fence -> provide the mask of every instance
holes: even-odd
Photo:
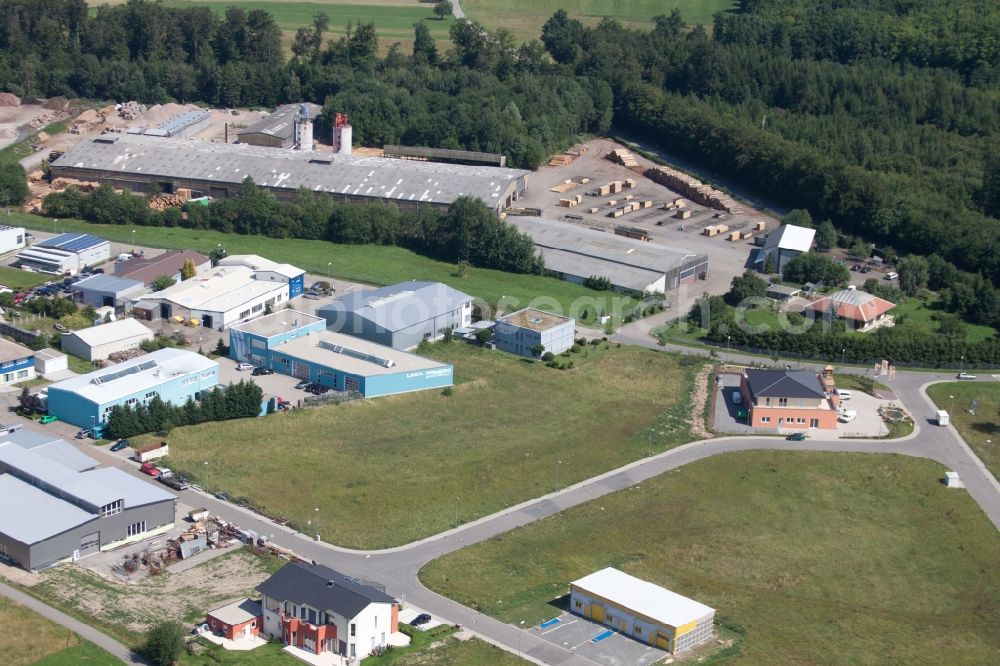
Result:
[[[0,335],[11,337],[18,342],[28,346],[33,346],[40,336],[36,332],[26,330],[5,322],[0,322]]]

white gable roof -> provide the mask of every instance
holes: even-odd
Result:
[[[608,567],[571,583],[573,587],[603,598],[632,611],[669,626],[678,627],[700,619],[714,612],[712,608],[659,586],[632,576],[616,569]]]
[[[765,249],[770,249],[777,248],[802,252],[808,252],[811,248],[815,234],[815,230],[790,224],[784,225],[774,230],[769,234],[765,245]]]

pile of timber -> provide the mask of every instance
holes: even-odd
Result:
[[[667,167],[655,167],[646,170],[645,175],[653,181],[665,186],[673,191],[677,192],[702,205],[733,214],[745,212],[744,206],[728,195],[683,172]]]

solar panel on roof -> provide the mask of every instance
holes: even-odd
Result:
[[[396,363],[390,359],[386,359],[326,341],[320,340],[317,344],[318,347],[359,360],[375,364],[387,368],[393,367]]]
[[[156,361],[145,361],[137,365],[126,368],[121,370],[96,377],[91,380],[95,385],[101,385],[120,378],[136,374],[142,371],[148,370],[157,367]]]

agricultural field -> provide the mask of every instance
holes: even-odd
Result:
[[[350,548],[382,548],[408,543],[472,520],[617,467],[647,455],[691,440],[689,421],[691,382],[696,368],[682,358],[650,350],[604,343],[570,355],[574,368],[558,370],[530,360],[457,342],[433,344],[417,352],[455,365],[456,386],[450,391],[430,391],[380,398],[356,404],[308,408],[258,419],[236,420],[175,429],[170,433],[171,456],[165,464],[194,478],[206,489],[227,491],[234,499],[244,498],[266,515],[287,517],[301,531],[309,520],[326,541]]]
[[[237,6],[248,10],[261,9],[273,15],[284,34],[284,43],[289,47],[297,29],[311,24],[315,14],[323,12],[330,18],[329,36],[336,39],[346,34],[347,23],[373,22],[377,30],[381,48],[384,52],[392,43],[399,42],[407,52],[412,48],[413,24],[419,21],[425,21],[433,38],[439,42],[439,50],[450,45],[449,32],[452,19],[439,20],[432,10],[434,4],[420,3],[415,0],[316,0],[312,2],[298,2],[294,0],[162,0],[163,5],[169,7],[184,7],[191,6],[208,7],[222,15],[229,6]],[[90,6],[125,4],[125,0],[87,0]]]
[[[559,9],[564,9],[572,17],[588,25],[596,25],[605,17],[614,19],[627,28],[651,29],[653,16],[668,15],[676,8],[688,24],[700,24],[710,27],[714,13],[736,9],[739,3],[734,0],[461,0],[460,4],[468,17],[481,23],[491,30],[502,27],[511,32],[518,41],[525,41],[540,37],[542,25]]]
[[[1000,384],[965,381],[942,383],[928,387],[927,392],[938,408],[948,411],[952,423],[965,441],[996,478],[1000,478]],[[974,415],[968,412],[974,399],[978,401]],[[925,421],[923,426],[933,428],[939,426],[929,425]]]
[[[420,579],[434,590],[506,622],[534,624],[564,611],[569,581],[611,565],[715,607],[723,637],[738,638],[725,663],[772,664],[995,663],[1000,650],[1000,570],[995,566],[1000,536],[969,495],[942,486],[943,466],[925,460],[890,455],[760,451],[733,453],[704,460],[452,554],[426,565]]]
[[[283,239],[279,242],[263,236],[245,236],[212,231],[177,228],[135,227],[135,242],[140,245],[169,249],[193,249],[207,254],[221,244],[229,254],[259,254],[275,261],[291,263],[317,275],[326,275],[330,269],[331,276],[376,285],[385,285],[410,280],[440,281],[491,304],[495,304],[502,299],[511,306],[523,307],[539,297],[536,306],[575,317],[584,324],[592,324],[601,307],[610,315],[630,311],[637,302],[628,296],[595,291],[562,280],[534,275],[517,274],[471,267],[463,278],[456,275],[456,265],[427,258],[403,248],[371,245],[341,245],[318,240]],[[59,219],[59,232],[75,231],[91,233],[116,242],[132,244],[132,227],[125,225],[99,225],[76,220]],[[50,232],[53,225],[43,217],[12,213],[10,223]]]
[[[29,664],[43,664],[49,666],[75,665],[80,664],[100,666],[120,663],[115,657],[94,645],[85,641],[71,631],[0,595],[0,624],[4,631],[0,634],[0,653],[6,666],[25,666]]]

